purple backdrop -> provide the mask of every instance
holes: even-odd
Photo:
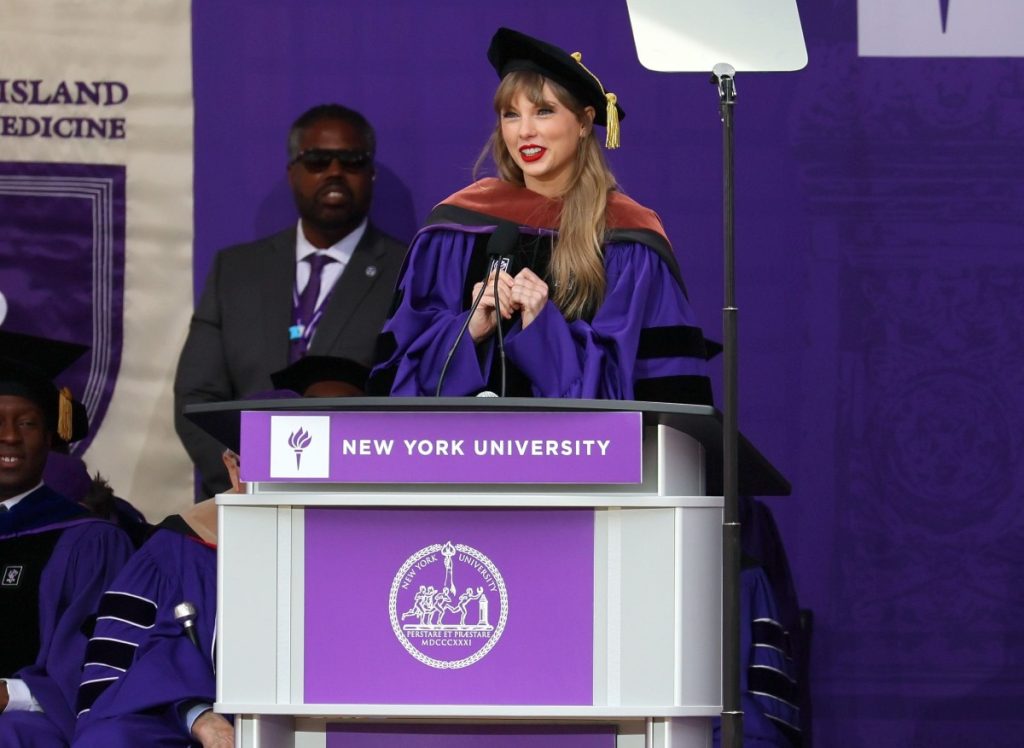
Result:
[[[1024,60],[857,57],[857,14],[854,0],[800,1],[811,65],[801,73],[739,76],[736,121],[738,296],[741,313],[741,427],[794,483],[794,497],[772,502],[793,563],[801,602],[816,613],[812,669],[817,743],[821,746],[1018,745],[1024,726],[1019,704],[1024,693],[1024,580],[1015,561],[1024,529],[1020,427],[1024,393],[1021,237],[1024,233]],[[196,114],[196,283],[201,286],[214,251],[229,243],[251,239],[295,221],[284,177],[284,136],[291,119],[312,104],[334,99],[362,109],[379,128],[380,171],[375,217],[384,228],[407,240],[431,205],[468,181],[472,164],[491,126],[490,97],[496,81],[483,56],[492,30],[504,24],[581,51],[624,106],[623,148],[610,159],[626,191],[661,214],[679,256],[695,307],[713,337],[721,328],[721,138],[716,96],[705,75],[651,74],[636,62],[624,1],[528,0],[513,4],[399,2],[227,0],[193,5]],[[944,8],[951,28],[972,11],[966,0],[935,1],[936,25]]]

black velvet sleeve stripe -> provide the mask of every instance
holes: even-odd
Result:
[[[783,737],[788,741],[788,745],[792,748],[800,748],[803,746],[802,731],[797,727],[789,724],[769,714],[764,715],[769,719]]]
[[[397,372],[395,365],[375,371],[368,380],[366,393],[370,396],[385,397],[390,395],[394,380]]]
[[[156,622],[157,606],[152,601],[136,596],[109,590],[102,597],[97,615],[98,618],[114,618],[142,628],[151,628]]]
[[[125,671],[132,663],[136,649],[136,645],[121,641],[111,639],[98,638],[90,640],[87,646],[84,663],[89,664],[99,664]]]
[[[398,309],[403,301],[405,291],[403,287],[399,286],[395,291],[389,311],[386,319],[390,320]]]
[[[710,381],[707,377],[695,375],[678,375],[638,379],[634,384],[634,399],[640,401],[681,403],[686,404],[713,405]]]
[[[92,637],[96,625],[97,615],[94,613],[87,616],[80,627],[80,631],[87,639]]]
[[[372,396],[386,396],[390,395],[400,361],[393,361],[387,366],[381,366],[381,368],[372,370],[366,385],[366,394]],[[388,332],[379,334],[376,345],[375,360],[380,364],[392,359],[397,349],[397,342],[393,333]]]
[[[80,714],[84,711],[90,709],[100,695],[111,685],[118,679],[116,678],[110,678],[84,682],[79,686],[76,699],[76,714]]]
[[[788,655],[790,654],[789,642],[785,631],[777,622],[765,619],[758,619],[753,622],[752,631],[752,637],[755,645],[767,645],[775,648]]]
[[[761,666],[751,666],[748,671],[748,684],[751,692],[767,695],[775,698],[794,706],[798,705],[799,699],[798,690],[795,684],[784,675],[776,670]]]
[[[369,396],[389,396],[396,374],[397,361],[390,366],[379,370],[372,374],[367,382],[366,391]],[[392,359],[397,349],[397,340],[393,332],[387,331],[379,334],[376,341],[374,359],[376,363],[380,364]]]
[[[648,359],[681,356],[703,359],[708,355],[702,331],[699,327],[680,325],[643,328],[640,333],[637,355],[637,359]]]
[[[375,362],[382,363],[391,359],[397,350],[397,339],[393,332],[388,331],[379,333],[375,345]]]

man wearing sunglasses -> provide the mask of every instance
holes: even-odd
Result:
[[[174,381],[176,430],[200,473],[205,497],[231,488],[221,457],[223,446],[182,416],[187,404],[235,400],[272,387],[270,375],[307,354],[348,358],[368,366],[373,363],[374,345],[389,308],[406,247],[375,228],[368,220],[375,175],[375,135],[372,126],[360,113],[337,104],[317,106],[298,117],[289,134],[287,173],[299,216],[297,226],[260,240],[219,251],[192,319]]]

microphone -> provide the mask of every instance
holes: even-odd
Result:
[[[444,379],[458,345],[466,331],[472,317],[480,303],[486,288],[487,277],[493,272],[507,267],[519,236],[518,225],[509,221],[500,221],[489,239],[486,250],[489,260],[483,283],[470,308],[469,313],[448,353],[440,374],[435,393],[435,397],[440,397]],[[504,394],[505,364],[500,311],[497,290],[498,273],[495,273],[495,310],[497,318],[497,327],[502,380],[502,394]]]
[[[493,262],[498,270],[508,267],[511,262],[511,253],[514,249],[519,237],[518,227],[513,223],[505,221],[498,225],[487,247],[488,256],[494,257]],[[494,291],[496,322],[496,331],[498,346],[500,373],[500,396],[504,397],[506,393],[506,363],[503,339],[502,320],[498,290],[499,273],[495,271],[494,284]]]
[[[195,626],[195,620],[197,616],[195,605],[188,601],[184,601],[176,606],[173,609],[175,620],[181,624],[187,636],[197,649],[202,649],[199,642]]]

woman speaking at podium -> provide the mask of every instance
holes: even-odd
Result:
[[[605,147],[618,148],[623,109],[579,55],[504,27],[492,39],[487,57],[501,79],[494,98],[497,125],[479,161],[492,156],[499,176],[477,181],[438,204],[413,242],[397,289],[394,311],[382,331],[371,388],[377,394],[467,396],[487,391],[512,396],[599,399],[628,399],[709,404],[712,396],[705,372],[705,343],[688,302],[678,267],[658,215],[620,193],[595,135],[595,125],[606,129]]]

